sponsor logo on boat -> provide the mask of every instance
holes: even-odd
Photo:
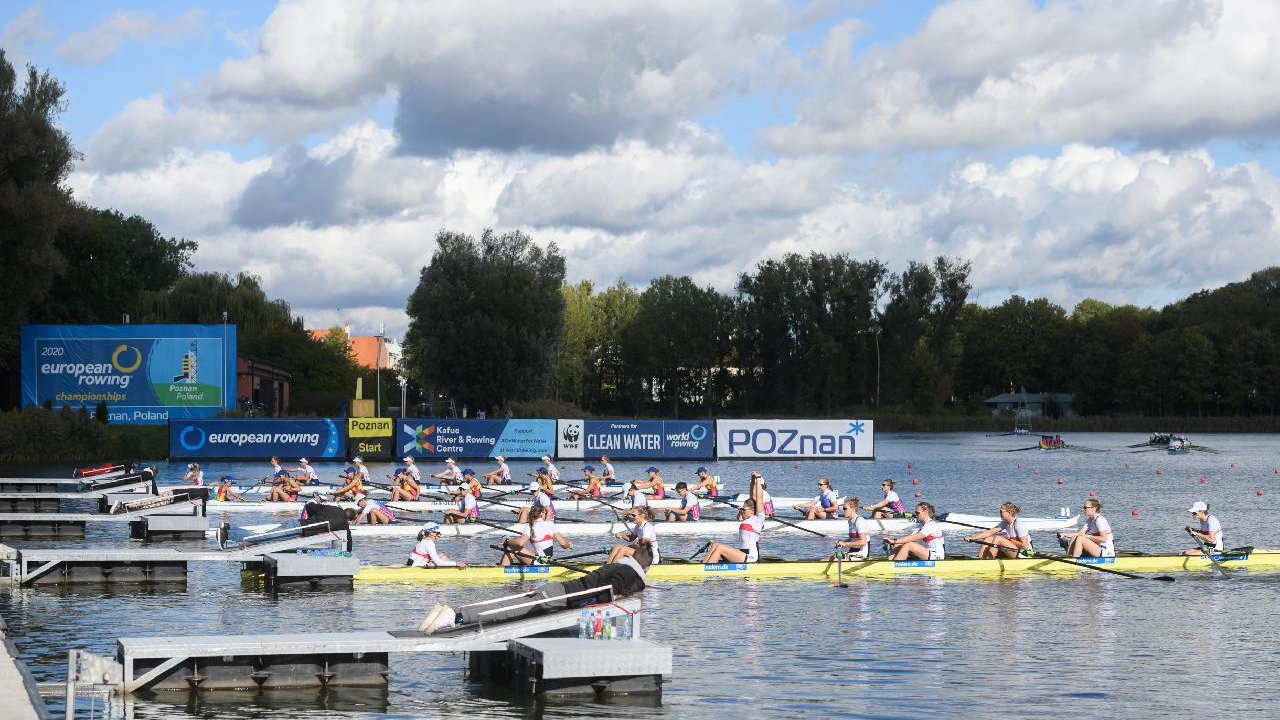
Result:
[[[704,564],[703,568],[705,572],[744,572],[748,570],[748,563],[711,563],[709,564]]]
[[[894,561],[894,568],[932,568],[936,566],[936,561],[928,560],[910,560],[906,561]]]
[[[540,574],[549,574],[550,570],[550,566],[544,565],[532,565],[528,566],[512,565],[510,566],[505,566],[503,570],[504,574],[515,574],[519,575]]]
[[[1115,563],[1115,557],[1081,557],[1075,559],[1076,562],[1088,565],[1107,565]]]

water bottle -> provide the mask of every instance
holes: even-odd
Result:
[[[603,616],[602,611],[598,610],[594,614],[594,619],[592,637],[598,640],[603,638]]]
[[[613,625],[612,611],[606,611],[604,617],[604,624],[603,628],[604,634],[604,639],[609,640],[613,640],[615,637],[615,629]]]
[[[590,627],[591,622],[590,619],[589,612],[585,609],[580,612],[578,624],[578,637],[581,639],[587,639],[591,636]]]
[[[618,619],[618,626],[617,639],[624,640],[630,640],[632,635],[632,617],[630,613],[623,612]]]

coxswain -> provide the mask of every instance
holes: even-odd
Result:
[[[691,492],[696,494],[700,491],[705,491],[706,496],[713,498],[718,497],[718,483],[716,478],[709,473],[708,468],[701,466],[696,469],[695,474],[700,482],[690,488]]]
[[[701,508],[700,499],[692,493],[686,482],[681,481],[676,484],[676,492],[680,499],[680,506],[666,510],[666,520],[671,521],[698,521],[701,517]]]
[[[461,561],[454,561],[437,549],[436,542],[441,538],[441,526],[434,522],[427,522],[422,527],[417,536],[417,542],[406,562],[406,566],[419,567],[452,567],[465,568],[466,564]]]
[[[648,549],[642,547],[631,556],[614,563],[605,564],[575,580],[547,583],[529,592],[462,606],[459,613],[443,602],[437,602],[418,625],[419,633],[430,634],[445,631],[455,626],[479,623],[481,611],[486,624],[514,621],[529,616],[578,608],[586,605],[612,601],[618,598],[643,591],[646,587],[645,576],[653,558]],[[582,594],[599,588],[605,588],[596,593]]]
[[[244,500],[243,496],[235,491],[235,487],[234,482],[231,476],[222,476],[218,482],[214,485],[214,500],[221,502],[234,501],[239,502]]]
[[[628,544],[614,546],[606,561],[608,563],[618,562],[621,558],[632,555],[639,547],[647,546],[652,554],[652,561],[655,565],[660,562],[660,555],[658,547],[658,539],[652,521],[654,517],[651,508],[646,506],[633,509],[630,513],[632,521],[632,529],[628,532],[614,534],[619,539]]]
[[[646,471],[648,475],[648,479],[635,481],[634,485],[639,488],[652,491],[651,498],[656,500],[665,499],[665,481],[661,476],[658,468],[654,466],[649,466]]]
[[[839,515],[839,506],[836,492],[832,487],[828,478],[822,476],[818,482],[819,495],[808,501],[795,504],[792,508],[805,515],[807,520],[834,518]]]
[[[601,479],[605,485],[616,481],[616,475],[615,470],[610,460],[610,456],[602,455],[600,460],[601,464]]]
[[[406,501],[417,501],[420,495],[421,488],[416,475],[416,466],[409,464],[395,472],[392,477],[392,493],[391,502]]]
[[[444,511],[444,523],[449,524],[476,522],[479,518],[479,510],[476,496],[467,486],[457,488],[453,494],[458,503],[458,507],[449,509]]]
[[[546,469],[546,473],[549,477],[552,483],[558,483],[560,480],[560,474],[557,467],[554,464],[550,456],[544,455],[542,460]]]
[[[871,519],[894,518],[906,517],[905,508],[899,496],[894,490],[895,482],[891,479],[885,479],[882,483],[883,498],[878,502],[872,505],[864,506],[863,510],[871,512]]]
[[[1023,552],[1030,553],[1034,551],[1029,531],[1018,517],[1020,510],[1019,506],[1011,502],[1005,502],[999,508],[1000,522],[994,527],[965,537],[965,542],[983,542],[977,557],[981,559],[998,558],[1014,558]]]
[[[504,456],[499,455],[494,459],[498,462],[498,467],[484,476],[485,484],[489,485],[500,484],[506,484],[511,482],[511,473]]]
[[[528,531],[515,538],[503,540],[505,551],[501,561],[502,565],[518,564],[525,565],[533,564],[538,558],[551,558],[556,544],[565,549],[571,548],[572,544],[559,533],[553,520],[547,519],[543,506],[532,506],[528,514]]]
[[[570,488],[568,492],[570,499],[579,500],[599,500],[602,492],[603,480],[600,476],[595,475],[595,467],[591,465],[586,465],[582,469],[586,486],[579,488]]]
[[[383,504],[361,493],[355,496],[357,508],[359,512],[356,522],[374,525],[384,525],[396,522],[396,518],[393,512]]]
[[[363,478],[356,467],[352,466],[347,466],[341,476],[344,482],[343,486],[333,492],[334,499],[352,499],[358,494],[362,494],[364,490]]]
[[[319,485],[320,481],[316,472],[309,462],[307,458],[299,458],[299,467],[295,468],[293,476],[301,485]]]
[[[897,561],[910,559],[929,560],[945,560],[945,541],[941,526],[935,518],[935,511],[931,503],[921,502],[915,507],[916,529],[910,534],[886,541],[889,547],[891,559]]]
[[[1085,526],[1073,533],[1058,533],[1059,542],[1071,557],[1089,556],[1094,557],[1115,557],[1114,535],[1109,522],[1101,513],[1103,503],[1099,500],[1091,498],[1084,501]]]
[[[767,517],[763,509],[764,483],[758,472],[753,472],[750,483],[749,498],[744,500],[738,517],[739,523],[739,537],[737,547],[718,542],[711,545],[704,559],[704,563],[713,563],[726,562],[733,563],[756,562],[759,557],[759,544]]]
[[[1201,501],[1197,501],[1188,509],[1193,518],[1199,522],[1198,528],[1188,526],[1184,529],[1198,543],[1198,547],[1183,551],[1183,555],[1195,556],[1204,555],[1208,551],[1212,553],[1221,553],[1224,549],[1222,529],[1220,522],[1214,515],[1210,514],[1207,504]]]
[[[190,463],[187,467],[187,470],[182,479],[184,485],[203,486],[203,471],[198,463]]]
[[[859,497],[851,497],[844,501],[843,510],[848,522],[847,538],[836,542],[835,547],[838,553],[843,550],[848,551],[856,558],[867,558],[869,553],[869,539],[871,531],[871,525],[869,521],[860,515]]]
[[[300,490],[300,486],[297,481],[285,470],[282,468],[276,472],[273,484],[274,485],[268,498],[268,501],[279,502],[293,502],[297,500]]]
[[[440,480],[444,483],[458,484],[461,480],[461,473],[454,458],[445,459],[446,469],[431,476],[434,478]]]

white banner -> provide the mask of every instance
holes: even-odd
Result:
[[[874,459],[874,438],[873,421],[867,420],[716,420],[717,457],[721,459],[746,458],[813,458]]]
[[[584,459],[584,421],[580,419],[558,419],[557,424],[557,457],[565,459]]]

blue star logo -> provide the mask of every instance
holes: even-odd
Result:
[[[855,421],[850,423],[849,429],[846,434],[861,435],[864,431],[864,425],[863,421]]]

